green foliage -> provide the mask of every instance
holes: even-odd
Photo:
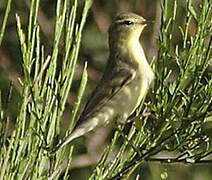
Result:
[[[78,1],[74,1],[70,12],[68,12],[68,1],[57,1],[56,17],[54,33],[54,44],[52,54],[44,58],[44,47],[41,43],[40,36],[40,28],[38,22],[38,18],[39,0],[35,0],[31,2],[27,36],[21,26],[21,18],[16,14],[18,35],[19,37],[22,55],[22,66],[24,73],[24,78],[21,82],[22,86],[22,101],[20,107],[20,111],[16,123],[16,127],[11,136],[8,147],[5,142],[1,141],[1,153],[0,160],[1,164],[0,179],[31,179],[48,178],[53,179],[57,179],[62,171],[57,169],[62,163],[64,158],[62,153],[56,157],[55,162],[50,164],[52,168],[48,168],[46,165],[48,161],[48,154],[42,147],[52,144],[54,136],[59,133],[59,122],[65,109],[65,105],[72,82],[81,40],[82,32],[86,19],[88,11],[92,4],[92,0],[86,0],[85,2],[80,24],[77,24],[76,18]],[[73,120],[75,118],[85,86],[87,79],[86,69],[87,65],[85,64],[78,96],[77,104],[74,108],[73,113]],[[62,67],[57,66],[58,60],[59,44],[64,36],[64,55],[61,60],[62,62]],[[1,107],[1,122],[7,118]],[[68,179],[67,170],[63,179]],[[71,160],[71,149],[68,164]],[[4,23],[6,23],[6,17]],[[6,126],[4,123],[2,126]]]
[[[185,26],[179,27],[182,37],[182,46],[173,46],[172,41],[176,31],[173,31],[177,14],[178,2],[179,1],[175,0],[170,11],[170,1],[165,0],[161,2],[162,12],[160,31],[158,42],[158,54],[154,62],[154,67],[156,75],[156,79],[150,95],[150,99],[145,103],[144,112],[139,115],[142,125],[140,131],[136,132],[135,127],[132,126],[127,137],[129,140],[140,152],[135,152],[135,148],[127,149],[127,142],[124,142],[115,158],[111,162],[107,162],[106,159],[115,147],[115,142],[118,138],[118,134],[115,134],[113,141],[102,157],[93,174],[91,179],[118,179],[122,177],[128,179],[130,174],[143,162],[156,161],[170,163],[182,162],[185,163],[196,163],[211,162],[211,160],[206,160],[205,157],[208,157],[212,152],[211,142],[209,136],[212,134],[205,131],[204,126],[208,123],[207,118],[211,117],[212,105],[212,81],[211,77],[204,74],[209,62],[211,55],[211,43],[212,39],[211,34],[211,8],[212,4],[209,1],[203,0],[200,6],[200,10],[195,10],[191,0],[186,2],[186,6],[187,10]],[[194,36],[188,37],[188,30],[191,20],[195,21],[197,25],[197,29]],[[154,156],[161,152],[173,152],[174,157],[161,159]],[[175,74],[175,79],[171,78]],[[178,70],[176,73],[176,66]],[[170,69],[170,63],[172,66]]]
[[[211,13],[212,3],[208,0],[203,0],[197,9],[192,0],[186,1],[186,12],[185,23],[177,29],[181,34],[181,44],[175,45],[173,42],[176,37],[176,20],[180,15],[178,1],[161,0],[162,13],[160,31],[157,44],[158,48],[157,56],[153,60],[153,66],[156,76],[154,84],[148,95],[147,99],[138,109],[135,119],[141,123],[140,129],[134,122],[129,129],[125,139],[116,131],[109,145],[103,153],[100,160],[89,179],[118,179],[123,178],[128,179],[136,176],[136,170],[142,167],[142,163],[154,161],[169,163],[199,163],[212,162],[208,157],[212,154],[211,140],[212,98],[212,87],[211,70],[209,66],[211,55],[212,40],[211,35],[212,30]],[[84,0],[82,15],[78,17],[80,13],[78,1],[71,1],[69,10],[68,1],[57,0],[54,33],[54,40],[52,52],[46,57],[43,43],[41,39],[40,26],[38,22],[40,0],[32,0],[30,6],[30,13],[26,33],[22,24],[22,18],[16,14],[17,29],[22,57],[22,68],[25,76],[20,80],[22,88],[22,99],[20,105],[15,128],[12,132],[11,137],[6,137],[9,116],[6,108],[2,106],[2,95],[0,91],[0,143],[1,147],[0,156],[0,179],[59,179],[59,177],[70,180],[69,171],[72,162],[73,146],[69,149],[65,146],[54,155],[49,154],[44,148],[54,146],[54,141],[60,132],[59,124],[64,113],[67,100],[73,81],[82,35],[88,12],[92,4],[92,0]],[[71,131],[77,116],[87,81],[87,63],[85,63],[77,96],[72,112],[66,135]],[[0,34],[0,46],[4,34],[12,0],[9,0]],[[194,34],[189,36],[189,30],[194,21],[196,28]],[[157,154],[162,153],[172,153],[172,157],[162,158]],[[12,85],[8,93],[7,102],[11,101]],[[167,176],[167,172],[161,174],[162,179]],[[61,52],[59,44],[64,44]],[[63,56],[58,56],[60,51]]]

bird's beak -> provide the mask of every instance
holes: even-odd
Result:
[[[142,24],[147,25],[155,23],[153,22],[155,21],[147,20],[145,21],[143,21]]]

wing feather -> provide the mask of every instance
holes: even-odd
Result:
[[[109,63],[107,66],[103,76],[96,88],[93,92],[88,100],[87,104],[86,104],[84,109],[80,116],[74,129],[75,129],[87,119],[94,117],[97,112],[106,104],[115,95],[127,84],[132,80],[133,73],[131,72],[133,71],[128,68],[116,68],[121,66],[117,66],[113,63]]]

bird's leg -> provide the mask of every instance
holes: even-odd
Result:
[[[138,120],[142,119],[142,118],[150,115],[151,114],[147,112],[147,107],[145,107],[141,115],[137,115],[129,118],[127,119],[127,123],[131,123],[130,122],[140,119]]]
[[[126,124],[122,124],[118,123],[120,124],[117,123],[119,121],[116,121],[116,126],[118,128],[116,128],[122,137],[133,149],[136,153],[138,153],[139,156],[141,156],[141,154],[140,150],[136,147],[134,146],[136,145],[132,144],[131,140],[128,139],[127,134],[126,136],[123,132],[124,126]]]

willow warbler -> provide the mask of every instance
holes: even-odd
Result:
[[[112,123],[125,124],[128,118],[137,108],[147,92],[150,85],[154,78],[154,74],[146,59],[143,49],[139,41],[140,36],[144,28],[147,24],[147,21],[142,17],[133,13],[126,12],[118,15],[112,23],[109,29],[109,45],[110,53],[108,62],[102,78],[91,95],[72,133],[61,143],[52,150],[55,151],[64,146],[74,139],[79,137],[98,127],[101,127]]]

